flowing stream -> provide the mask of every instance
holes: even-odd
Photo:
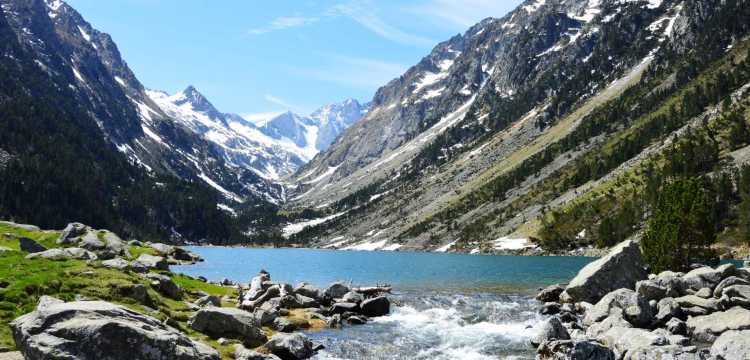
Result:
[[[322,288],[334,281],[345,281],[357,286],[388,284],[394,286],[391,314],[363,325],[306,333],[310,338],[326,346],[314,359],[533,359],[535,352],[527,342],[544,317],[536,312],[539,304],[532,297],[539,287],[558,282],[567,282],[582,267],[594,259],[581,257],[543,257],[487,256],[437,253],[344,251],[301,249],[259,249],[216,247],[193,247],[206,261],[196,265],[174,266],[173,270],[194,276],[203,276],[216,281],[228,278],[234,281],[246,282],[262,268],[270,272],[273,281],[295,284],[304,281]]]

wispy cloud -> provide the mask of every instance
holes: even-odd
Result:
[[[263,34],[279,30],[305,26],[318,22],[320,19],[317,17],[291,16],[283,16],[275,19],[270,22],[267,26],[253,29],[249,30],[249,34],[258,35]]]
[[[259,113],[245,113],[241,115],[244,119],[256,125],[261,126],[265,123],[284,112],[261,112]]]
[[[376,59],[356,57],[334,54],[324,54],[323,56],[329,59],[328,64],[317,68],[289,67],[288,71],[299,76],[316,80],[359,89],[372,89],[383,85],[394,78],[399,76],[405,72],[407,67],[401,64],[384,61]]]
[[[448,26],[464,29],[469,27],[488,17],[501,17],[507,14],[517,3],[513,1],[481,0],[464,0],[460,1],[450,0],[429,0],[423,3],[405,8],[410,12],[423,18],[432,19],[437,23],[442,23]]]
[[[374,33],[384,38],[401,44],[421,46],[429,46],[434,45],[437,41],[424,37],[409,33],[384,21],[377,13],[377,5],[373,2],[369,0],[357,0],[337,5],[332,8],[328,11],[329,16],[343,15],[350,18]]]
[[[264,97],[265,100],[270,103],[281,107],[288,110],[293,110],[295,111],[300,109],[298,107],[283,99],[279,97],[269,94],[265,94]]]

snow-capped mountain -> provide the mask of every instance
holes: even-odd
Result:
[[[211,102],[192,85],[181,92],[171,95],[161,91],[147,90],[147,95],[169,116],[206,140],[217,145],[229,166],[248,169],[265,179],[276,182],[292,174],[300,167],[310,160],[319,152],[325,149],[338,134],[361,117],[367,110],[355,100],[350,99],[338,104],[326,105],[309,116],[304,117],[291,112],[286,112],[265,120],[252,122],[237,114],[223,113],[215,108]]]

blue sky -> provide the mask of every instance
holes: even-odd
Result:
[[[337,102],[350,97],[369,102],[377,89],[415,64],[438,43],[466,30],[470,26],[486,17],[501,17],[522,1],[516,0],[400,0],[342,0],[338,1],[292,0],[263,1],[259,0],[66,0],[95,27],[112,35],[125,59],[145,86],[173,93],[193,84],[222,111],[244,114],[257,114],[291,110],[305,114],[326,103]]]

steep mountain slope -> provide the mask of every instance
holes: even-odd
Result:
[[[216,145],[229,166],[236,168],[249,169],[265,180],[275,183],[292,174],[300,167],[309,161],[321,150],[325,150],[332,140],[347,127],[358,120],[367,109],[355,100],[347,100],[339,104],[326,105],[306,118],[288,111],[259,123],[253,123],[236,114],[219,112],[207,98],[191,85],[183,91],[172,95],[159,91],[146,90],[147,94],[166,114],[204,139]],[[283,188],[275,187],[270,193],[269,200],[276,202],[284,200]],[[267,187],[254,189],[259,194],[272,190]]]
[[[586,203],[588,198],[603,198],[596,203],[618,203],[599,196],[613,185],[601,179],[613,179],[618,172],[639,166],[650,144],[658,144],[700,111],[673,112],[673,123],[652,122],[666,105],[689,101],[678,97],[698,79],[711,90],[716,81],[721,84],[708,100],[695,101],[702,107],[715,104],[743,85],[743,60],[747,50],[740,39],[747,35],[748,4],[743,1],[528,1],[502,19],[488,19],[435,48],[423,61],[378,91],[369,114],[297,175],[317,181],[301,181],[295,204],[328,205],[320,217],[328,219],[293,235],[291,241],[312,240],[317,246],[381,249],[401,248],[474,251],[507,250],[526,246],[529,237],[538,236],[549,249],[597,243],[602,216],[583,216],[605,210],[595,206],[579,206],[572,212],[579,216],[563,216],[570,201]],[[708,72],[718,66],[719,60],[732,81],[718,79]],[[636,220],[624,233],[631,235],[643,224]],[[633,126],[647,123],[645,134]],[[604,213],[617,214],[621,209],[608,208]],[[557,208],[557,217],[549,214]]]
[[[93,31],[70,9],[58,1],[5,1],[0,1],[0,124],[0,159],[0,217],[41,224],[48,227],[61,228],[69,221],[81,221],[120,232],[125,235],[176,241],[243,241],[245,228],[217,207],[218,203],[228,201],[201,183],[181,180],[173,175],[178,169],[157,151],[158,145],[151,137],[124,89],[104,80],[117,76],[124,82],[134,80],[117,55],[116,49],[107,36]],[[154,161],[151,167],[144,162],[138,165],[119,151],[138,143],[150,160],[163,159],[163,163]],[[154,123],[163,130],[173,129],[173,136],[207,152],[208,146],[171,125]]]

